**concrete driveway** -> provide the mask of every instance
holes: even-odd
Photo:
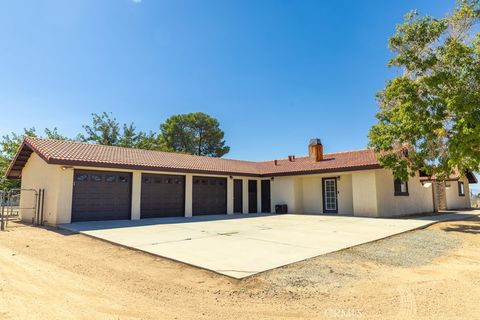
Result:
[[[414,229],[424,227],[439,221],[460,220],[474,215],[464,213],[452,213],[448,214],[411,219],[385,219],[339,216],[311,215],[258,215],[208,216],[188,218],[172,218],[91,222],[84,222],[60,225],[59,227],[104,240],[206,269],[235,278],[241,278],[274,268],[324,254],[369,242]]]

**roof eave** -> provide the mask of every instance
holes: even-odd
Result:
[[[205,170],[199,169],[177,168],[173,168],[158,166],[150,166],[140,165],[126,164],[108,163],[88,161],[83,161],[63,159],[55,159],[53,158],[48,161],[49,164],[66,165],[85,167],[103,168],[118,169],[131,170],[154,171],[184,173],[202,174],[219,175],[244,176],[249,177],[261,177],[261,173],[253,173],[233,171],[225,171]]]
[[[382,169],[383,167],[379,164],[373,164],[369,165],[359,166],[354,166],[339,168],[315,169],[311,170],[295,171],[284,172],[268,173],[262,173],[263,178],[264,177],[289,176],[307,175],[314,174],[330,173],[358,171],[367,170]]]

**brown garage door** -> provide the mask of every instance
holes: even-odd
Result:
[[[74,170],[74,180],[72,206],[72,222],[83,221],[130,219],[131,205],[131,173],[99,171]]]
[[[200,215],[223,214],[227,213],[227,178],[205,177],[193,176],[193,215]]]
[[[184,216],[185,196],[185,177],[180,175],[142,174],[141,201],[141,218],[150,218],[167,217]]]

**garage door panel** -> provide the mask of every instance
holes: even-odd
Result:
[[[177,175],[149,174],[142,174],[141,207],[141,218],[150,218],[167,217],[184,216],[185,212],[185,176]]]
[[[131,208],[131,173],[85,170],[75,170],[74,175],[74,181],[72,205],[72,222],[80,221],[103,220],[129,219]]]
[[[194,176],[193,179],[193,215],[225,214],[227,213],[227,178],[209,177]]]

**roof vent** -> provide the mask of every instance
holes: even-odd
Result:
[[[293,155],[289,155],[288,158],[289,162],[294,162],[295,160],[295,156]]]
[[[278,160],[274,160],[274,165],[277,166],[278,166]]]

